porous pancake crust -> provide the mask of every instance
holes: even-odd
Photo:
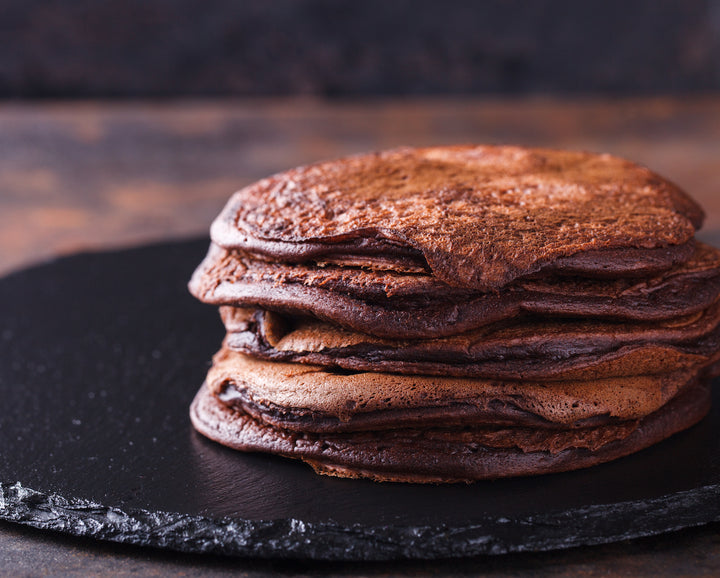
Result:
[[[460,146],[419,149],[403,149],[353,157],[297,168],[263,180],[236,193],[211,228],[212,241],[224,247],[235,247],[285,260],[323,256],[370,256],[377,254],[424,260],[435,277],[449,285],[483,291],[501,288],[513,280],[539,270],[556,260],[589,251],[660,248],[687,243],[704,220],[702,211],[682,190],[645,168],[609,155],[514,147]],[[612,259],[601,259],[603,265],[612,269]]]

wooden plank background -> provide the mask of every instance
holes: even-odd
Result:
[[[399,146],[474,142],[507,143],[580,149],[619,154],[647,165],[681,185],[703,204],[708,214],[706,231],[720,230],[720,98],[600,100],[489,99],[383,100],[360,103],[332,103],[310,100],[211,101],[151,103],[0,104],[0,272],[7,272],[24,264],[83,249],[123,246],[152,240],[206,234],[210,222],[233,191],[254,180],[297,165],[353,153]]]

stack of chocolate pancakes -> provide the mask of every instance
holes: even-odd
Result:
[[[411,482],[453,482],[571,470],[603,462],[638,451],[698,422],[710,408],[709,380],[720,366],[720,252],[693,239],[703,220],[702,210],[680,189],[647,169],[608,155],[513,147],[459,146],[394,150],[301,167],[264,179],[236,193],[211,228],[211,249],[189,284],[198,299],[218,306],[228,334],[190,411],[195,428],[208,437],[238,450],[263,451],[304,460],[323,474]]]

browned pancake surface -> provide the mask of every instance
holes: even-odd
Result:
[[[426,263],[435,277],[449,285],[483,291],[496,289],[563,258],[586,252],[622,249],[654,249],[688,243],[703,221],[702,211],[682,190],[647,169],[610,155],[513,147],[460,146],[419,149],[404,149],[347,158],[294,169],[263,180],[236,193],[210,231],[216,244],[267,254],[282,260],[332,255],[361,257],[378,253],[416,263]]]

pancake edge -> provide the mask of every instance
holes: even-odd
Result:
[[[368,478],[375,481],[421,483],[469,483],[481,480],[536,475],[576,470],[603,463],[638,452],[695,425],[709,412],[712,399],[709,381],[700,381],[684,390],[659,410],[641,419],[636,429],[626,438],[608,443],[595,451],[572,449],[566,449],[554,454],[547,451],[522,452],[516,449],[502,449],[482,448],[478,451],[464,454],[476,457],[452,461],[448,452],[420,452],[403,459],[385,463],[375,455],[366,460],[358,459],[344,447],[338,448],[335,439],[332,444],[321,442],[321,452],[313,451],[309,444],[296,441],[304,439],[302,435],[297,436],[292,446],[286,442],[286,447],[272,447],[278,438],[278,430],[260,424],[255,420],[224,405],[211,394],[206,384],[202,385],[190,406],[190,418],[196,430],[206,437],[225,446],[241,451],[270,453],[307,462],[317,473],[344,478]],[[460,443],[455,449],[462,452],[465,444]],[[332,436],[324,435],[325,441]]]

